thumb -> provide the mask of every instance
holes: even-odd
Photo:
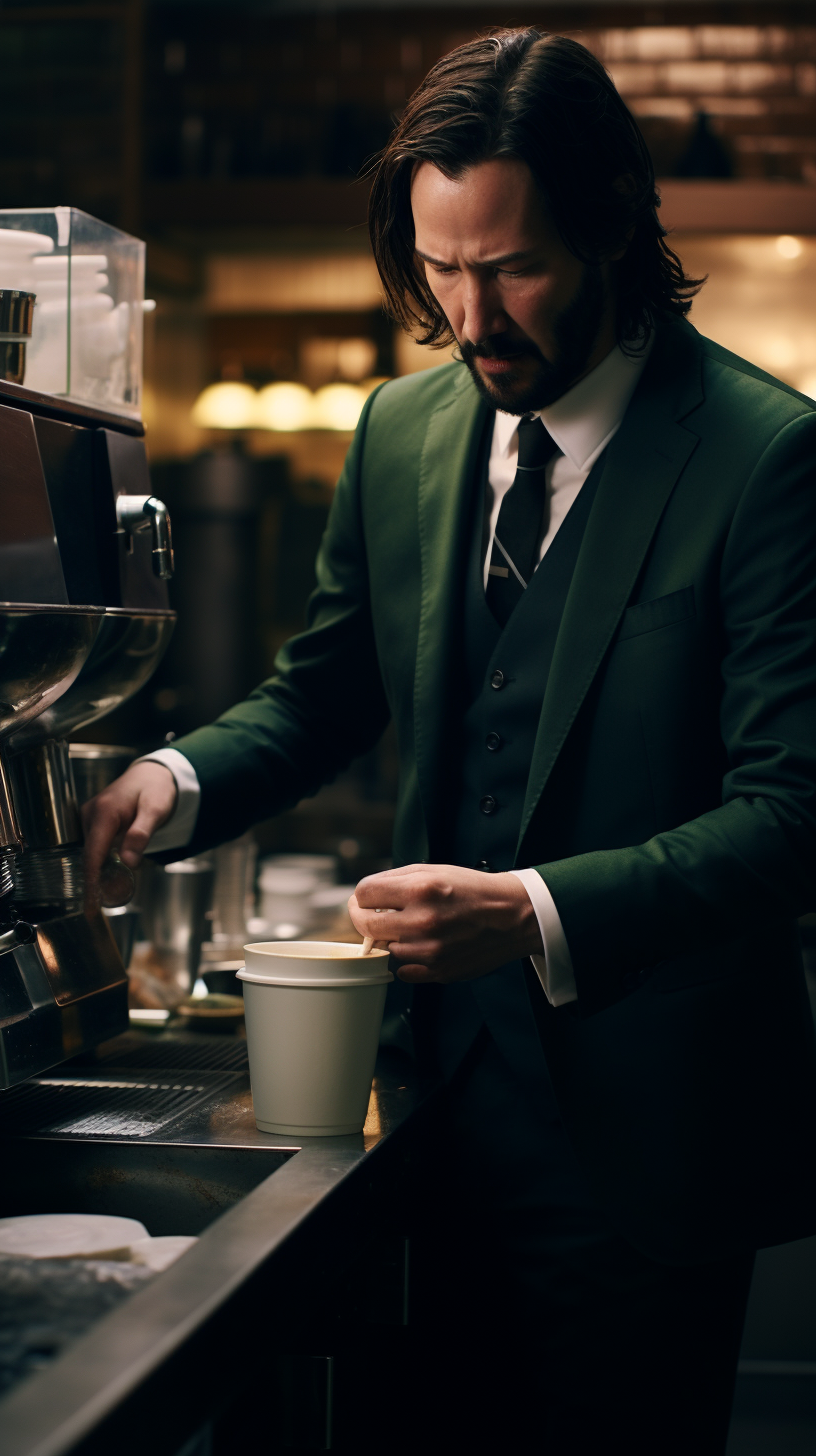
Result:
[[[361,908],[357,900],[356,894],[352,894],[348,901],[348,912],[353,924],[360,934],[365,935],[365,931],[358,922],[361,917]]]
[[[84,835],[84,856],[86,880],[91,886],[97,883],[101,867],[118,835],[122,826],[122,815],[116,806],[98,799],[83,807]]]
[[[139,866],[151,838],[156,829],[167,816],[153,804],[146,800],[146,795],[141,795],[138,802],[135,817],[121,839],[119,850],[121,859],[133,870]]]

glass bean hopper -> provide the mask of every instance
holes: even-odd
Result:
[[[24,374],[16,380],[27,388],[140,419],[141,401],[145,243],[75,208],[67,207],[0,209],[0,290],[35,295],[30,335],[25,340]]]

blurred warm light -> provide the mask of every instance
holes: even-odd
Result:
[[[693,304],[690,321],[706,336],[805,393],[805,381],[816,380],[816,331],[813,327],[813,300],[816,295],[816,238],[807,236],[673,233],[673,245],[691,277],[709,277]],[[797,257],[783,257],[778,244],[797,244]]]
[[[264,387],[255,398],[254,421],[257,428],[284,432],[299,431],[311,427],[313,414],[313,394],[304,386],[296,383],[278,382]]]
[[[377,361],[377,347],[373,339],[361,337],[319,336],[315,335],[301,341],[299,348],[299,369],[304,382],[314,389],[335,381],[357,383],[373,372]]]
[[[762,357],[764,366],[775,372],[777,371],[788,376],[799,362],[799,351],[796,340],[787,335],[772,333],[761,329],[755,331],[755,352]]]
[[[317,428],[348,431],[352,431],[356,428],[366,397],[365,391],[355,384],[329,384],[317,391],[314,396],[312,424]]]
[[[223,381],[206,387],[195,402],[192,412],[192,422],[200,428],[231,429],[251,428],[255,422],[257,392],[248,385],[237,382]]]
[[[377,358],[377,347],[372,339],[364,337],[352,337],[339,340],[338,347],[338,369],[342,379],[353,382],[357,382],[370,375],[376,364]]]
[[[782,235],[777,238],[776,243],[776,249],[781,257],[792,260],[800,257],[803,251],[802,244],[798,238],[788,235]]]
[[[280,382],[269,385],[258,392],[245,383],[223,381],[205,389],[196,401],[191,414],[192,423],[200,428],[233,430],[250,429],[287,433],[312,430],[350,432],[356,428],[365,400],[373,388],[386,381],[384,377],[371,377],[361,385],[341,383],[327,385],[313,393],[306,386],[291,382]]]
[[[816,400],[816,372],[802,380],[799,387],[801,392],[810,398]]]

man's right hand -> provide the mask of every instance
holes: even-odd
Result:
[[[138,868],[153,833],[170,818],[177,802],[177,786],[171,771],[162,764],[154,761],[134,763],[124,774],[81,808],[85,840],[85,866],[86,886],[92,895],[97,891],[101,869],[112,848],[116,848],[123,862],[132,869]]]

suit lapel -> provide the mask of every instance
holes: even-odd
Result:
[[[700,353],[696,333],[687,325],[665,325],[660,329],[649,362],[618,432],[611,443],[570,588],[553,657],[536,738],[521,823],[517,859],[522,855],[524,838],[546,784],[627,605],[667,501],[699,438],[677,422],[702,400]]]
[[[463,578],[469,541],[469,524],[475,471],[489,411],[476,392],[463,366],[453,395],[430,416],[420,463],[418,490],[418,513],[421,565],[421,600],[414,686],[415,744],[420,795],[429,836],[433,830],[434,810],[439,800],[438,774],[444,758],[445,736],[450,726],[454,658],[463,591]]]

